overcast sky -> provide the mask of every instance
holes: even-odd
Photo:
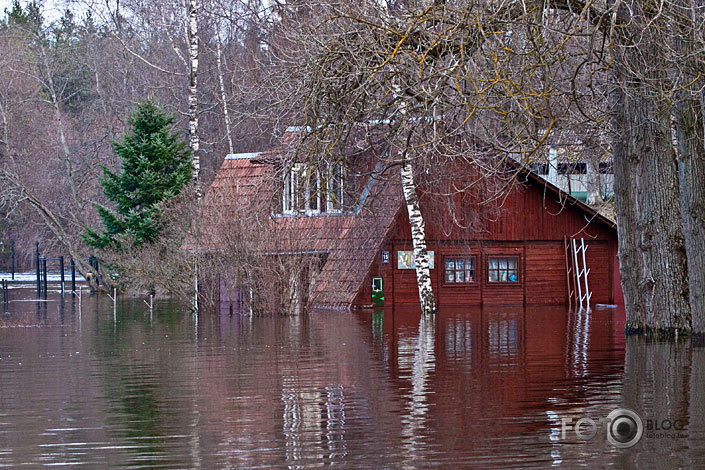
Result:
[[[66,2],[63,0],[43,0],[43,13],[45,18],[51,21],[59,18],[66,7]],[[3,17],[5,8],[6,9],[10,10],[13,0],[0,0],[0,11]],[[20,0],[20,2],[23,6],[27,4],[28,0]]]

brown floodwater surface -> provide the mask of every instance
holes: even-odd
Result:
[[[624,314],[617,309],[578,314],[551,307],[503,307],[442,310],[435,318],[421,319],[417,310],[373,312],[314,311],[306,315],[254,317],[202,315],[198,320],[186,310],[168,302],[157,302],[152,315],[142,299],[118,299],[116,316],[108,297],[84,295],[81,311],[71,295],[62,300],[51,291],[48,301],[36,301],[30,289],[13,289],[0,319],[0,467],[39,466],[158,468],[304,468],[335,464],[345,468],[572,467],[663,468],[705,466],[705,350],[685,341],[665,343],[623,337]],[[635,411],[644,422],[643,438],[631,448],[621,449],[607,441],[604,417],[621,406]],[[573,429],[581,417],[583,435],[594,424],[596,435],[588,440],[579,438]]]

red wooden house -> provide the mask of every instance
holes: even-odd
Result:
[[[221,235],[228,231],[227,220],[246,216],[253,219],[247,225],[265,228],[276,236],[259,249],[269,255],[308,258],[316,268],[305,273],[304,297],[310,307],[371,307],[373,291],[382,289],[385,308],[419,304],[412,252],[410,228],[396,167],[374,172],[374,160],[358,159],[358,167],[343,171],[334,166],[306,175],[306,166],[294,164],[285,169],[277,163],[287,141],[282,146],[267,153],[228,155],[203,202],[203,218],[209,236],[199,241],[201,249],[224,249]],[[622,302],[617,259],[617,231],[614,223],[531,172],[509,165],[506,171],[512,178],[500,178],[506,187],[498,197],[488,203],[492,180],[477,184],[477,171],[467,162],[451,162],[437,175],[428,177],[422,185],[421,209],[425,218],[428,249],[433,257],[431,276],[438,306],[505,304],[567,304],[570,281],[565,239],[583,238],[588,246],[586,257],[593,303],[611,304]]]

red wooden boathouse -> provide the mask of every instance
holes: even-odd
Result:
[[[418,293],[413,263],[410,226],[395,167],[378,174],[371,170],[374,162],[359,163],[368,171],[349,171],[350,177],[340,173],[340,181],[334,184],[337,169],[327,174],[328,193],[346,188],[344,204],[326,193],[320,182],[307,183],[304,201],[297,204],[295,194],[303,179],[292,172],[296,164],[286,173],[276,159],[284,150],[280,147],[266,153],[228,155],[203,201],[203,222],[208,228],[208,238],[200,241],[200,249],[225,249],[220,236],[228,231],[227,220],[245,215],[253,220],[247,224],[266,228],[276,235],[262,250],[268,254],[310,258],[317,269],[306,273],[304,295],[310,307],[367,307],[372,305],[373,290],[382,288],[385,307],[419,305]],[[476,172],[467,163],[460,163],[423,188],[420,207],[425,218],[428,250],[433,252],[432,282],[438,306],[518,304],[567,304],[570,278],[567,273],[566,239],[583,238],[587,245],[586,260],[592,305],[622,303],[617,258],[617,229],[613,222],[529,171],[510,166],[513,176],[501,196],[487,203],[488,184],[462,184],[471,181]],[[456,189],[450,198],[446,187]]]
[[[434,267],[431,271],[432,284],[439,308],[470,304],[564,304],[568,302],[569,281],[567,271],[573,252],[566,252],[565,241],[574,238],[583,238],[587,246],[586,262],[592,305],[622,303],[617,256],[617,232],[615,223],[526,170],[522,185],[514,185],[502,201],[495,217],[484,218],[483,230],[462,229],[450,220],[448,205],[434,198],[422,198],[422,211],[426,216],[426,233],[428,249],[434,253]],[[407,263],[398,259],[412,253],[411,232],[405,207],[397,215],[389,235],[383,241],[380,254],[372,265],[368,277],[353,305],[364,305],[371,294],[373,276],[383,279],[385,304],[406,305],[419,303],[415,269],[407,269]]]

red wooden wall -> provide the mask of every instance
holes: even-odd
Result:
[[[567,300],[566,263],[563,236],[583,238],[588,246],[586,260],[590,271],[588,279],[593,303],[613,303],[619,296],[618,269],[616,265],[616,229],[578,208],[557,202],[555,194],[547,193],[535,183],[515,186],[504,200],[491,207],[467,203],[467,195],[462,196],[465,200],[452,204],[429,197],[422,199],[422,211],[425,217],[428,249],[435,252],[435,268],[431,272],[432,282],[439,308],[447,306],[506,304],[565,304]],[[383,277],[386,307],[391,306],[419,305],[415,270],[397,270],[397,251],[413,251],[407,214],[405,208],[399,215],[394,233],[384,244],[382,251],[389,251],[389,263],[383,264],[380,251],[372,267],[367,284],[359,295],[355,305],[370,305],[372,277]],[[476,283],[461,285],[445,285],[443,261],[447,255],[475,255]],[[515,283],[494,284],[487,281],[487,257],[492,255],[519,256],[519,280]],[[463,229],[453,222],[450,210],[456,211],[455,219],[467,222],[472,228]]]

